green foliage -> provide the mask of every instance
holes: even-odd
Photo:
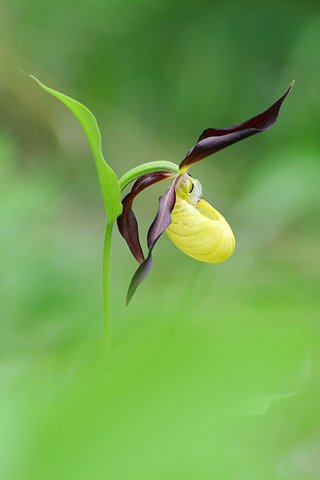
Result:
[[[147,173],[163,170],[168,170],[172,172],[177,175],[179,174],[179,167],[175,164],[171,162],[163,161],[157,161],[153,162],[149,162],[138,166],[132,169],[121,177],[121,179],[119,180],[121,192],[123,191],[130,182],[132,182],[140,176]]]
[[[95,118],[88,108],[77,101],[69,97],[46,86],[33,76],[30,76],[38,83],[40,87],[60,100],[72,111],[79,121],[83,129],[86,134],[92,150],[95,160],[102,194],[106,210],[108,223],[113,224],[117,217],[120,215],[122,208],[120,200],[120,192],[119,183],[116,175],[108,164],[104,160],[101,148],[101,135]]]

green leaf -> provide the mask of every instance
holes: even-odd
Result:
[[[106,162],[103,156],[101,146],[101,137],[97,122],[94,116],[89,109],[77,101],[44,85],[35,77],[30,75],[43,89],[57,98],[61,101],[72,111],[79,121],[88,139],[94,156],[101,190],[106,210],[108,223],[112,224],[121,213],[122,209],[120,198],[120,191],[119,182],[116,175]]]
[[[132,169],[122,176],[119,181],[121,192],[133,181],[145,174],[153,172],[165,170],[172,171],[173,174],[179,175],[179,167],[175,164],[171,162],[165,161],[154,161],[152,162],[144,163]]]

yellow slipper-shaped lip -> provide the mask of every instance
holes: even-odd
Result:
[[[223,216],[205,200],[201,199],[197,206],[193,206],[185,200],[177,196],[176,203],[171,215],[172,222],[166,230],[169,237],[178,248],[183,252],[193,258],[200,261],[210,263],[219,263],[228,259],[234,251],[235,247],[235,241],[233,233],[229,225]]]

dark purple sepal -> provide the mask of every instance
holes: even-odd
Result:
[[[178,176],[169,187],[165,195],[159,198],[159,208],[155,219],[148,232],[148,245],[149,251],[146,259],[139,267],[135,273],[130,283],[127,295],[126,304],[128,305],[138,286],[150,273],[153,265],[152,252],[157,241],[172,221],[171,217],[171,213],[174,207],[176,198],[175,189],[177,183],[181,176]]]
[[[117,222],[120,234],[121,234],[127,243],[131,252],[137,261],[141,264],[145,259],[139,239],[138,224],[135,216],[132,210],[132,204],[135,197],[146,188],[160,181],[173,176],[172,172],[163,170],[146,174],[137,179],[132,188],[130,193],[126,195],[122,201],[123,209],[121,215],[117,218]]]
[[[189,151],[184,159],[179,166],[180,169],[185,169],[197,162],[239,141],[249,137],[257,133],[265,131],[269,129],[275,124],[282,104],[294,84],[292,82],[285,94],[265,111],[258,115],[242,123],[228,127],[218,129],[210,128],[205,130],[200,136],[195,146]]]

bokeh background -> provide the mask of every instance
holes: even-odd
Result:
[[[319,248],[320,100],[320,8],[317,1],[232,1],[224,3],[206,0],[178,2],[163,0],[57,0],[52,4],[37,0],[2,1],[0,9],[0,229],[1,292],[0,355],[0,477],[4,480],[30,479],[191,480],[316,480],[320,476],[319,301],[320,252]],[[235,253],[224,265],[203,265],[180,253],[164,234],[155,249],[153,274],[139,288],[129,308],[125,307],[126,289],[137,266],[118,231],[114,233],[112,251],[112,354],[108,372],[100,368],[102,325],[102,253],[105,216],[92,154],[80,126],[71,113],[15,67],[34,75],[49,86],[79,100],[95,113],[101,130],[105,157],[119,177],[138,163],[163,159],[179,163],[205,128],[234,125],[262,111],[282,95],[292,80],[297,80],[272,130],[241,142],[195,165],[191,173],[203,183],[204,198],[216,207],[231,223],[237,242]],[[147,190],[135,202],[143,242],[165,188],[164,182]]]

